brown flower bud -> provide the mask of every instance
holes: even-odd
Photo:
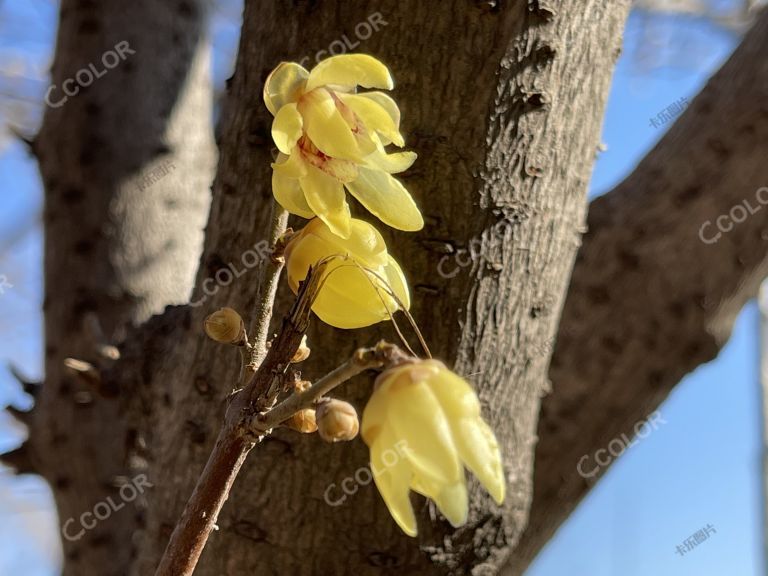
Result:
[[[304,335],[301,342],[299,347],[291,360],[291,363],[298,363],[302,362],[307,359],[310,355],[311,351],[307,344],[307,337],[308,336]]]
[[[312,383],[306,380],[296,379],[293,384],[295,392],[302,392],[306,390],[311,387]]]
[[[354,407],[347,402],[334,399],[327,399],[321,401],[316,411],[316,419],[319,433],[322,439],[328,442],[348,441],[353,439],[357,436],[359,429],[359,422],[357,413]]]
[[[224,344],[243,345],[246,339],[244,322],[239,314],[231,308],[225,307],[213,313],[206,318],[204,322],[204,328],[207,335],[213,340]]]
[[[314,409],[303,409],[296,413],[284,423],[287,426],[292,429],[302,433],[313,433],[319,429],[316,422],[316,413]]]

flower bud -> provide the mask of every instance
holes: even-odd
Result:
[[[311,387],[312,383],[306,380],[296,379],[293,384],[295,392],[303,392]]]
[[[307,337],[308,336],[304,335],[301,342],[299,347],[294,355],[291,360],[291,363],[298,363],[302,362],[307,359],[310,355],[311,351],[307,343]]]
[[[329,442],[348,441],[353,439],[357,436],[359,429],[359,422],[357,413],[354,407],[347,402],[334,399],[328,399],[321,402],[316,411],[316,420],[319,434],[324,441]]]
[[[303,409],[296,413],[284,423],[287,426],[292,429],[302,433],[313,433],[319,429],[316,422],[316,413],[314,409]]]
[[[225,307],[213,313],[206,318],[204,324],[204,328],[207,335],[214,341],[226,344],[240,345],[244,344],[246,339],[244,322],[239,314],[232,308]]]

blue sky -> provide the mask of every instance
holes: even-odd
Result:
[[[757,313],[753,304],[742,313],[732,338],[718,359],[687,377],[659,410],[666,423],[623,455],[554,538],[528,572],[528,576],[586,575],[591,576],[722,576],[756,576],[761,573],[760,526],[760,466]],[[614,79],[602,138],[607,147],[596,163],[591,189],[593,196],[607,191],[627,174],[668,127],[652,128],[649,119],[681,97],[691,100],[739,41],[737,35],[702,19],[632,13],[625,36],[625,45]],[[0,275],[5,274],[14,287],[0,296],[0,404],[29,405],[29,401],[3,367],[11,360],[28,375],[41,376],[41,233],[37,219],[42,201],[37,168],[20,143],[0,134],[0,172],[4,185],[0,200]],[[45,76],[54,40],[56,3],[43,0],[6,0],[0,4],[0,124],[11,116],[10,104],[24,104],[22,127],[33,131],[41,109],[39,104],[47,84]],[[36,477],[16,478],[0,470],[0,574],[52,576],[58,572],[57,522],[47,487]],[[227,76],[236,45],[237,2],[229,2],[229,9],[217,11],[214,24],[216,82],[219,87]],[[709,523],[717,532],[683,557],[675,553],[675,546]],[[16,445],[24,433],[0,411],[0,451]],[[2,78],[10,71],[18,75],[11,81]],[[14,240],[11,250],[4,250],[10,239]],[[12,91],[14,99],[2,96]]]

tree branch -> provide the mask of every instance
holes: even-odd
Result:
[[[154,576],[191,576],[235,480],[250,450],[269,433],[271,429],[340,384],[367,369],[400,363],[407,357],[398,347],[382,342],[373,348],[359,350],[346,362],[303,392],[294,394],[273,409],[268,408],[272,401],[274,388],[282,382],[292,359],[300,345],[309,323],[310,309],[322,281],[325,265],[321,264],[311,270],[302,284],[292,311],[285,319],[279,333],[246,389],[236,393],[231,402],[214,448],[168,544]],[[284,225],[284,219],[275,218],[275,226]],[[273,303],[266,300],[262,303],[272,308]],[[269,323],[269,315],[262,315],[263,320]]]
[[[554,391],[543,400],[536,452],[533,503],[527,528],[506,574],[520,574],[605,471],[602,467],[591,477],[583,477],[576,468],[583,457],[590,459],[581,468],[592,474],[595,451],[624,434],[633,436],[635,425],[656,409],[683,376],[715,357],[728,338],[736,316],[745,303],[754,297],[768,269],[768,188],[768,116],[768,11],[764,11],[741,45],[662,140],[627,179],[610,193],[592,202],[588,220],[589,227],[575,267],[550,371]]]
[[[253,341],[251,366],[253,371],[260,365],[267,353],[267,343],[275,299],[279,283],[279,278],[285,263],[282,254],[282,247],[278,246],[280,238],[286,231],[289,214],[277,202],[273,201],[272,206],[273,213],[270,237],[270,244],[273,248],[273,252],[264,274],[264,279],[261,284],[262,292],[256,319],[255,335]]]
[[[257,433],[265,433],[275,426],[283,422],[302,409],[310,407],[320,398],[338,386],[365,370],[395,365],[411,357],[403,353],[397,346],[382,341],[372,348],[358,349],[347,361],[303,391],[292,395],[266,413],[257,415],[252,424],[252,429]]]

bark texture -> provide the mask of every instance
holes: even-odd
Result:
[[[403,262],[413,288],[413,313],[434,352],[474,382],[504,447],[509,491],[506,507],[498,511],[480,491],[473,491],[470,525],[458,532],[451,530],[420,500],[420,539],[407,539],[398,530],[371,484],[334,506],[325,502],[343,497],[339,483],[367,464],[367,450],[361,441],[332,446],[290,433],[278,433],[250,453],[196,574],[380,574],[385,567],[405,574],[490,573],[501,565],[523,528],[531,495],[532,456],[539,399],[546,387],[547,356],[535,353],[553,335],[583,224],[587,183],[600,131],[600,123],[628,6],[625,2],[586,1],[575,6],[552,2],[376,2],[348,4],[329,2],[247,2],[239,58],[225,115],[221,159],[194,306],[175,308],[149,322],[127,345],[125,366],[140,364],[121,389],[133,391],[131,415],[147,453],[149,479],[154,483],[133,575],[151,574],[209,453],[222,420],[224,401],[237,379],[238,353],[204,340],[200,328],[204,316],[224,304],[255,318],[257,272],[243,264],[243,253],[266,237],[270,202],[271,118],[260,102],[264,78],[280,59],[301,60],[347,39],[353,42],[357,25],[378,16],[379,29],[355,49],[379,56],[393,71],[409,144],[421,157],[404,179],[422,208],[428,225],[419,234],[385,233],[392,253]],[[336,331],[316,323],[309,338],[313,351],[304,376],[315,379],[359,347],[391,333],[385,326],[367,331]],[[343,394],[361,407],[370,390],[363,378],[343,388]],[[230,284],[227,269],[238,268],[239,278]]]
[[[120,504],[119,488],[131,480],[129,470],[142,467],[142,457],[120,399],[105,397],[93,379],[75,377],[64,369],[64,358],[73,357],[106,369],[109,359],[98,351],[103,340],[119,344],[129,326],[140,323],[169,304],[187,301],[191,291],[209,205],[216,151],[212,131],[212,98],[203,0],[187,0],[173,3],[66,0],[62,2],[49,105],[33,148],[38,157],[45,190],[45,381],[32,414],[24,417],[30,426],[30,438],[25,447],[32,471],[40,472],[53,487],[61,524],[67,529],[64,545],[65,575],[124,575],[135,550],[133,534],[143,523],[142,501],[134,501],[101,522],[88,515],[83,525],[80,517],[108,498]],[[63,87],[79,93],[64,99]],[[104,337],[92,328],[99,323]]]
[[[714,76],[675,125],[629,177],[610,193],[591,202],[588,221],[589,231],[577,259],[562,318],[550,373],[554,392],[543,400],[535,465],[534,497],[529,523],[507,573],[519,575],[607,468],[597,469],[593,453],[624,434],[632,438],[635,425],[655,410],[682,377],[715,357],[730,335],[734,320],[745,303],[756,296],[760,282],[768,272],[768,82],[768,12],[764,11],[728,62]],[[594,477],[585,478],[577,471],[578,462],[586,456],[581,469]]]

